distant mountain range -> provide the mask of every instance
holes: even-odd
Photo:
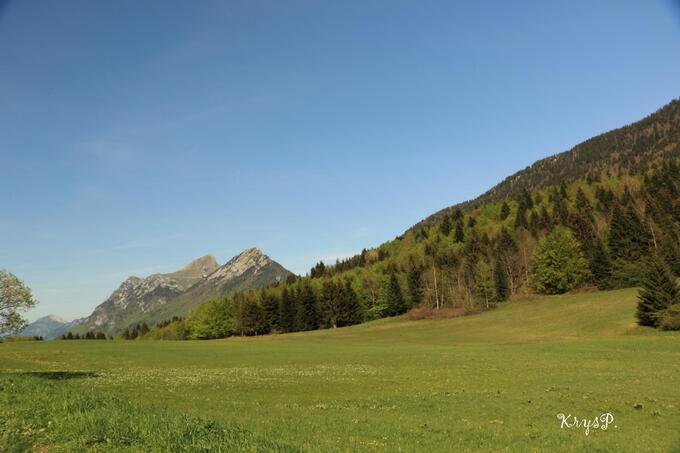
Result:
[[[55,316],[44,317],[27,326],[21,335],[41,335],[45,338],[55,338],[68,331],[83,334],[89,330],[102,332],[108,335],[120,333],[131,325],[144,322],[154,324],[178,316],[183,316],[205,301],[233,292],[260,288],[286,279],[292,273],[265,255],[258,248],[250,248],[220,266],[212,255],[206,255],[191,262],[178,271],[165,274],[154,274],[145,278],[133,276],[124,281],[111,295],[108,299],[95,308],[90,316],[68,323]]]
[[[52,339],[60,337],[64,333],[65,333],[84,320],[84,318],[77,319],[72,321],[67,321],[56,315],[49,315],[38,319],[27,326],[18,334],[21,336],[39,336],[45,339]]]

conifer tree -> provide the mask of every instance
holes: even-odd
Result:
[[[280,329],[284,332],[291,332],[296,331],[298,327],[297,322],[298,309],[297,308],[296,301],[293,294],[286,288],[284,288],[282,294],[280,304]]]
[[[300,326],[302,330],[313,330],[318,329],[320,320],[317,299],[309,282],[307,282],[303,287],[300,294],[300,298],[302,307],[302,325]]]
[[[337,326],[345,326],[357,324],[363,321],[362,308],[360,304],[356,293],[352,287],[351,283],[348,279],[340,289],[340,301],[338,313],[338,319]]]
[[[410,306],[415,307],[421,304],[423,296],[423,287],[422,276],[423,270],[422,266],[414,264],[410,269],[407,277],[409,297],[410,299]]]
[[[611,288],[611,279],[612,265],[607,251],[602,241],[599,238],[594,241],[594,249],[590,257],[589,264],[595,285],[601,290],[603,290]]]
[[[279,308],[280,302],[276,295],[271,292],[269,292],[262,290],[260,299],[266,326],[269,331],[274,331],[279,329]]]
[[[498,301],[507,301],[510,295],[510,291],[507,276],[504,269],[499,260],[496,260],[494,270],[494,287],[496,299]]]
[[[440,229],[441,233],[445,236],[449,235],[451,231],[451,222],[450,218],[448,214],[446,214],[440,225]]]
[[[328,279],[323,282],[322,290],[320,300],[320,307],[322,324],[327,327],[334,328],[338,326],[338,320],[340,316],[340,300],[341,296],[340,289],[333,280]]]
[[[401,291],[401,289],[395,272],[390,272],[389,278],[387,281],[388,286],[387,289],[387,294],[388,316],[397,316],[406,312],[407,307]]]
[[[465,236],[463,222],[462,218],[461,218],[457,221],[456,225],[455,236],[455,242],[460,243],[464,242],[465,240]]]
[[[636,315],[640,325],[657,327],[661,321],[660,316],[664,310],[672,305],[680,303],[680,291],[665,263],[658,255],[652,255],[647,259],[646,268],[638,298],[638,303]]]
[[[509,217],[510,213],[511,213],[510,208],[506,201],[503,201],[503,202],[500,209],[499,217],[501,221],[503,221]]]

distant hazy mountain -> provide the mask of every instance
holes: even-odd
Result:
[[[219,265],[213,256],[208,255],[195,260],[180,270],[169,274],[155,274],[146,278],[130,277],[105,301],[95,308],[94,312],[81,323],[71,330],[75,333],[82,333],[90,330],[101,331],[108,334],[122,332],[126,327],[139,322],[155,323],[176,316],[181,316],[208,299],[221,296],[234,291],[259,288],[284,279],[291,273],[255,248],[246,250],[223,265]]]
[[[22,336],[40,336],[46,339],[52,339],[57,338],[68,331],[76,325],[83,321],[84,318],[77,319],[73,321],[67,321],[56,315],[49,315],[44,317],[40,318],[26,326],[19,334]]]

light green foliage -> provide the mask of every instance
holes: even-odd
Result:
[[[485,261],[479,260],[475,267],[476,298],[488,308],[495,301],[496,297],[494,289],[493,275],[490,267]]]
[[[635,289],[546,297],[539,300],[509,303],[477,316],[431,321],[409,321],[404,318],[392,318],[352,327],[291,334],[204,341],[58,341],[0,344],[0,371],[91,371],[97,375],[54,382],[47,388],[32,380],[13,396],[15,404],[0,403],[0,414],[23,408],[16,416],[0,418],[13,420],[4,440],[20,432],[31,433],[30,444],[50,446],[49,451],[106,450],[105,437],[120,446],[126,438],[131,451],[174,449],[154,440],[176,434],[177,442],[198,441],[210,432],[205,426],[241,426],[243,435],[267,440],[263,445],[290,445],[308,451],[540,451],[669,451],[677,446],[677,423],[680,418],[677,377],[680,373],[680,333],[637,328],[634,313],[637,302]],[[560,429],[556,414],[565,411],[583,417],[596,416],[605,411],[613,413],[617,427],[584,435],[581,429]],[[194,416],[203,416],[202,423],[187,425],[192,438],[180,426]],[[98,397],[99,393],[117,398],[113,404],[103,404],[109,396]],[[70,398],[83,394],[72,406]]]
[[[41,451],[58,452],[185,452],[212,451],[293,452],[297,449],[272,442],[260,436],[255,435],[232,423],[218,423],[213,420],[180,414],[161,408],[155,408],[134,403],[125,398],[83,386],[72,385],[67,381],[82,380],[93,374],[78,372],[38,372],[0,375],[0,451],[9,452]]]
[[[548,294],[558,294],[566,292],[578,287],[584,283],[589,274],[588,263],[581,250],[581,246],[569,229],[557,226],[549,235],[540,242],[533,253],[531,265],[534,287],[539,293]]]
[[[233,332],[234,328],[233,316],[232,318],[230,299],[226,298],[216,301],[212,301],[202,305],[193,314],[189,325],[191,338],[196,339],[208,339],[229,337]]]
[[[31,290],[17,277],[6,270],[0,269],[0,335],[11,333],[16,333],[28,324],[21,314],[35,306],[37,302],[33,297]]]

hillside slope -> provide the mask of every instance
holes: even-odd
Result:
[[[640,121],[602,134],[585,141],[568,150],[537,161],[530,166],[513,174],[477,198],[443,209],[414,225],[414,229],[434,223],[442,218],[444,214],[458,208],[469,210],[510,197],[516,196],[525,190],[531,191],[587,178],[597,179],[603,174],[609,171],[629,173],[639,173],[658,160],[680,157],[680,99],[676,99]]]

